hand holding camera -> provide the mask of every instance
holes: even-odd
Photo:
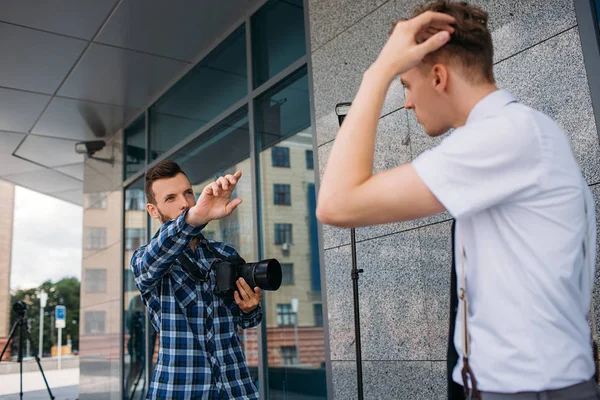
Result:
[[[213,220],[217,220],[228,216],[242,203],[241,199],[237,198],[230,200],[233,191],[242,175],[242,171],[237,171],[234,175],[229,174],[223,177],[218,178],[215,182],[211,183],[204,188],[201,193],[195,206],[190,208],[186,221],[191,224],[197,226],[205,224]]]
[[[262,294],[262,290],[257,286],[253,290],[243,278],[238,278],[236,283],[238,290],[234,292],[234,298],[236,303],[242,311],[243,313],[248,314],[255,310],[257,306],[261,303],[263,295]]]

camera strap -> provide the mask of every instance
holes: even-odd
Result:
[[[208,279],[212,265],[209,268],[208,272],[205,274],[202,273],[199,266],[188,256],[184,250],[177,258],[177,260],[185,271],[196,280],[200,282],[206,282]]]
[[[469,365],[470,345],[467,320],[468,310],[468,300],[466,290],[466,280],[465,263],[466,255],[463,243],[462,242],[459,229],[456,229],[456,234],[460,248],[459,253],[460,257],[461,275],[461,281],[458,295],[461,301],[462,321],[462,351],[463,367],[461,373],[463,381],[463,385],[465,396],[467,400],[479,400],[481,397],[480,393],[477,387],[477,382],[474,374]],[[471,383],[471,388],[469,385],[469,380]]]

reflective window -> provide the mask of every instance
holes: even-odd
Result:
[[[600,28],[600,0],[595,0],[594,4],[596,13],[596,18],[598,22],[599,30]]]
[[[145,228],[125,228],[125,249],[134,251],[138,248],[145,243],[145,235],[146,231]]]
[[[306,150],[306,154],[305,152],[306,158],[306,168],[310,170],[313,170],[314,168],[314,164],[313,151],[311,150]]]
[[[158,101],[150,110],[150,124],[151,160],[153,160],[216,117],[247,94],[248,86],[246,54],[245,25],[242,25],[208,55],[168,91]]]
[[[239,197],[244,201],[229,217],[219,220],[210,222],[203,230],[203,234],[210,239],[226,243],[233,246],[247,262],[256,261],[255,237],[254,233],[253,210],[252,167],[250,157],[250,142],[247,109],[244,107],[217,124],[188,145],[176,153],[170,158],[177,162],[188,177],[196,195],[200,194],[204,187],[221,176],[242,170],[242,177],[234,190],[233,197]],[[256,328],[239,331],[242,346],[246,351],[247,362],[256,384],[258,384],[258,360]],[[153,219],[151,227],[152,232],[158,230],[161,224]]]
[[[273,190],[274,194],[274,205],[291,205],[291,185],[287,184],[274,184]]]
[[[294,274],[293,263],[283,263],[281,264],[282,274],[282,280],[281,285],[293,285],[294,283]]]
[[[145,113],[143,114],[124,130],[124,179],[128,178],[137,172],[145,168],[146,158]]]
[[[125,271],[124,275],[124,319],[123,323],[124,329],[124,357],[123,361],[124,377],[124,389],[123,394],[125,399],[142,398],[146,388],[144,368],[146,353],[145,343],[146,339],[146,311],[132,274],[130,270],[130,261],[135,250],[141,245],[146,243],[145,237],[147,216],[145,209],[140,207],[130,207],[125,211],[124,218],[126,236],[125,238],[123,267]],[[127,188],[125,192],[125,199],[139,199],[144,194],[144,181],[143,176]],[[157,335],[152,327],[150,334],[153,338]]]
[[[280,399],[289,398],[311,400],[326,398],[325,360],[326,360],[322,310],[314,305],[322,305],[318,240],[317,235],[315,179],[314,170],[307,168],[307,152],[313,150],[313,141],[310,117],[308,82],[305,68],[257,99],[255,114],[259,170],[261,231],[263,258],[277,258],[282,265],[283,284],[277,291],[265,293],[268,361],[268,380],[270,399]],[[274,204],[276,185],[289,185],[293,198],[290,205],[285,207]],[[279,159],[287,159],[287,168],[280,167]],[[274,149],[286,149],[284,158],[283,151]]]
[[[107,273],[106,269],[85,269],[84,272],[84,291],[87,293],[102,293],[106,292],[106,285]]]
[[[106,247],[106,227],[85,227],[84,242],[84,247],[89,250],[97,250],[102,249]]]
[[[306,53],[303,0],[271,0],[252,16],[251,22],[252,34],[252,51],[254,78],[254,88],[259,86],[283,70]]]
[[[146,205],[145,192],[142,190],[127,190],[125,193],[125,210],[146,210]]]
[[[271,149],[272,163],[272,167],[278,167],[289,168],[290,166],[289,152],[289,148],[285,147],[274,147]]]
[[[276,223],[274,226],[274,244],[277,245],[289,244],[293,243],[293,235],[292,237],[293,228],[292,224],[288,224]]]
[[[290,326],[295,326],[297,319],[297,315],[292,310],[291,304],[277,304],[277,325],[281,327]]]

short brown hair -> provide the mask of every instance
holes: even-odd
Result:
[[[147,202],[152,204],[156,204],[156,200],[152,188],[152,184],[157,180],[165,178],[172,178],[181,173],[187,176],[182,170],[179,165],[175,162],[171,160],[163,160],[158,163],[147,171],[145,175],[145,193]]]
[[[424,62],[428,64],[433,64],[443,60],[451,60],[456,62],[469,73],[465,75],[477,83],[483,82],[494,83],[493,68],[493,45],[491,35],[488,29],[488,13],[478,7],[471,5],[464,1],[457,2],[445,0],[437,0],[432,2],[416,7],[412,15],[413,18],[427,11],[439,12],[448,14],[455,18],[456,22],[452,24],[455,29],[449,42],[438,50],[425,57]]]

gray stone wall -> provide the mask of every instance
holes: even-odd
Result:
[[[359,267],[366,269],[360,280],[364,382],[366,399],[442,399],[446,397],[445,367],[451,258],[450,216],[446,213],[423,220],[357,229]],[[572,0],[478,0],[473,2],[488,10],[495,47],[495,75],[499,87],[509,90],[519,101],[540,110],[555,119],[568,134],[574,151],[598,204],[600,199],[600,150]],[[311,51],[319,164],[321,175],[339,125],[333,109],[337,102],[352,101],[359,86],[363,71],[372,63],[386,40],[391,22],[408,15],[418,0],[309,0]],[[335,399],[356,399],[355,361],[352,298],[350,240],[350,231],[324,226],[323,230],[330,342]],[[395,82],[387,96],[380,121],[375,166],[377,171],[410,161],[440,140],[427,137],[412,114],[403,108],[403,93],[399,82]]]

